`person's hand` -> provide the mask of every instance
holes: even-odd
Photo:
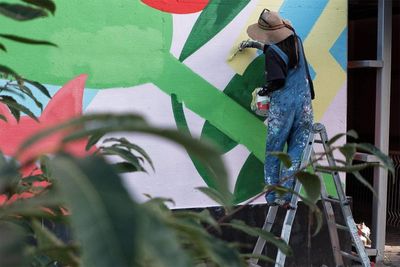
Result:
[[[239,51],[243,51],[245,48],[249,47],[249,40],[245,40],[241,42],[238,49]]]

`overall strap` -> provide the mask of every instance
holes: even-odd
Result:
[[[315,93],[312,79],[310,74],[309,67],[305,54],[303,45],[300,37],[296,35],[297,39],[298,37],[299,42],[298,42],[301,48],[302,55],[304,59],[305,69],[306,70],[307,78],[309,83],[311,94],[311,99],[314,99],[315,97]]]
[[[287,66],[289,62],[289,58],[288,57],[279,47],[274,44],[271,45],[270,44],[268,48],[273,49],[281,58],[285,63]]]

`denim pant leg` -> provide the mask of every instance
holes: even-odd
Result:
[[[266,143],[266,155],[264,169],[265,181],[266,185],[274,185],[279,182],[280,162],[277,157],[270,155],[269,152],[282,151],[289,135],[291,126],[294,118],[294,109],[292,110],[293,105],[284,102],[288,99],[288,98],[279,94],[281,92],[276,92],[271,100],[271,105],[268,117],[268,133]],[[272,192],[265,196],[268,203],[272,203],[276,198],[275,192]]]
[[[299,169],[301,162],[303,153],[309,137],[311,131],[313,120],[313,114],[310,97],[305,96],[297,99],[297,107],[292,129],[291,129],[288,140],[288,153],[291,158],[292,162],[292,166],[286,170],[286,168],[282,170],[282,178],[286,177],[290,177]],[[293,177],[285,182],[284,182],[283,186],[287,188],[293,189],[294,183]],[[289,202],[291,198],[291,194],[285,194],[284,199]]]

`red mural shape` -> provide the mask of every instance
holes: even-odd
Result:
[[[143,3],[151,7],[165,12],[177,14],[186,14],[198,12],[202,10],[208,5],[209,1],[210,0],[142,0]]]
[[[66,121],[82,114],[82,102],[85,83],[88,75],[80,75],[63,86],[51,99],[40,117],[38,122],[27,116],[21,116],[20,120],[18,123],[5,105],[0,103],[0,112],[7,120],[7,122],[0,120],[0,150],[7,156],[14,156],[22,143],[28,138],[44,129]],[[28,160],[43,154],[50,154],[59,150],[63,137],[70,132],[59,132],[44,139],[38,142],[29,148],[16,159],[23,164]],[[94,152],[95,148],[89,151],[84,150],[88,140],[78,140],[67,144],[63,146],[64,151],[79,157],[88,155]],[[35,164],[22,169],[22,177],[40,173]],[[25,192],[20,195],[11,197],[7,202],[9,203],[18,198],[32,197],[33,193]],[[6,201],[5,196],[0,195],[0,205]],[[47,187],[46,182],[35,184],[35,186]]]

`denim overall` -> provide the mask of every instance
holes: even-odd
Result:
[[[291,176],[300,166],[302,155],[305,147],[312,127],[313,119],[313,112],[311,102],[311,95],[305,67],[306,62],[303,53],[302,44],[300,38],[298,38],[299,52],[299,62],[297,67],[290,69],[286,78],[285,85],[280,89],[270,93],[271,102],[268,117],[268,132],[266,142],[266,156],[264,168],[265,182],[268,185],[273,185],[279,183],[279,177],[283,178]],[[291,158],[293,165],[289,168],[282,167],[281,176],[279,176],[280,170],[280,162],[278,158],[269,154],[269,152],[284,150],[285,143],[287,143],[287,152]],[[292,195],[288,193],[278,199],[274,191],[265,196],[268,204],[290,201]],[[277,45],[270,45],[268,49],[273,49],[282,59],[288,65],[288,57]],[[292,177],[281,185],[287,188],[293,189],[294,179]]]

